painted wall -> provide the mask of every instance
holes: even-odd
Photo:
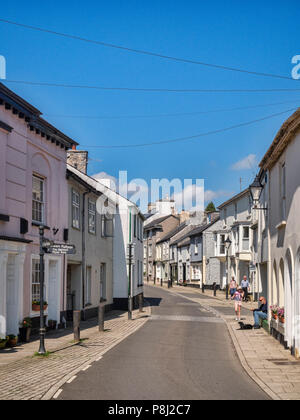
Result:
[[[87,294],[85,289],[85,308],[88,310],[97,309],[100,301],[101,264],[106,264],[106,297],[108,305],[113,303],[113,245],[114,237],[102,237],[101,215],[96,212],[96,234],[90,233],[88,227],[88,204],[89,200],[96,202],[99,196],[91,192],[84,194],[88,189],[70,177],[68,181],[69,223],[69,242],[75,245],[77,253],[73,255],[68,255],[68,265],[74,269],[72,275],[73,282],[75,286],[75,295],[76,309],[83,309],[82,266],[82,219],[83,199],[85,202],[85,263],[86,268],[84,273],[86,285],[87,268],[90,267],[91,271],[91,299],[87,302]],[[74,190],[80,194],[80,229],[72,227],[72,191]],[[80,269],[76,266],[80,263]]]
[[[25,257],[23,275],[13,293],[22,290],[22,297],[18,298],[16,302],[22,309],[22,313],[18,314],[19,321],[24,317],[28,316],[37,317],[37,313],[32,312],[31,295],[32,258],[39,255],[39,234],[38,227],[32,225],[32,177],[34,173],[45,179],[45,223],[50,229],[45,229],[45,235],[48,239],[62,241],[64,228],[68,227],[67,194],[67,184],[65,179],[66,163],[66,151],[47,140],[29,129],[26,122],[1,106],[0,111],[0,119],[14,129],[11,133],[6,133],[1,129],[0,134],[0,212],[10,216],[10,222],[0,222],[0,235],[20,238],[33,242],[26,245],[24,250],[18,249],[18,243],[12,243],[16,250],[8,250],[10,244],[2,243],[0,253],[8,254],[18,258],[21,254]],[[56,278],[56,296],[52,297],[53,305],[55,300],[55,312],[58,319],[63,306],[62,290],[65,272],[62,257],[55,257],[47,256],[45,269],[46,275],[46,301],[49,297],[48,277],[49,269],[53,268],[51,261],[57,265],[58,270]],[[20,236],[20,217],[28,220],[29,230],[27,234]],[[52,228],[59,229],[57,235],[53,234]],[[2,272],[2,287],[6,280]]]
[[[300,133],[298,132],[289,144],[274,166],[269,172],[269,194],[270,240],[272,273],[270,285],[272,292],[274,303],[284,302],[286,314],[285,333],[285,338],[289,346],[295,346],[298,352],[300,351],[300,220],[299,216],[300,200],[300,167],[299,163],[300,149]],[[280,174],[282,162],[286,165],[286,217],[283,221],[282,212],[282,201],[280,187]],[[285,220],[286,225],[282,224]],[[279,269],[281,265],[283,270]]]

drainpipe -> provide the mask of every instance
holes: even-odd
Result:
[[[270,307],[271,297],[271,289],[273,285],[272,282],[272,273],[271,252],[271,248],[270,227],[271,214],[270,197],[270,192],[271,188],[270,183],[270,171],[268,171],[267,174],[268,193],[267,206],[267,227],[266,225],[267,231],[267,241],[268,251],[267,272],[267,286],[268,290],[267,294],[268,304]],[[270,310],[268,310],[268,320],[270,323],[271,319]]]
[[[85,201],[86,195],[91,191],[89,190],[88,190],[83,193],[82,218],[82,309],[84,310],[85,304],[85,285],[86,265],[86,245],[85,226],[85,220],[86,220],[85,216],[86,212],[85,207]],[[83,316],[85,319],[84,311],[83,312]]]

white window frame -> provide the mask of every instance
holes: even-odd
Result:
[[[101,217],[101,236],[106,238],[115,236],[114,235],[114,219],[112,215],[103,214]],[[108,232],[108,223],[111,223],[111,229],[112,231],[110,235]]]
[[[242,251],[249,251],[250,249],[250,227],[248,226],[243,226],[245,225],[241,226],[242,243]],[[245,229],[248,229],[248,237],[245,237],[244,232],[245,234]],[[244,245],[244,241],[247,240],[248,242],[248,247],[245,247]]]
[[[73,189],[72,190],[72,227],[76,229],[80,229],[80,194],[77,190]],[[78,196],[78,201],[74,201],[74,197]]]
[[[40,256],[36,254],[32,254],[31,256],[30,267],[30,316],[33,317],[39,317],[39,312],[32,311],[32,301],[35,300],[40,300],[40,294],[36,295],[35,294],[35,299],[33,299],[33,295],[32,291],[33,287],[33,282],[32,283],[33,277],[33,267],[34,261],[40,263]],[[47,257],[48,256],[45,256],[44,261],[44,301],[48,301],[48,267],[49,261]],[[45,315],[49,314],[48,313],[48,307],[44,312]],[[38,284],[39,283],[34,283],[34,284]]]
[[[226,236],[224,233],[219,233],[217,237],[217,251],[219,256],[225,256],[226,254],[225,244]],[[223,242],[221,242],[221,237],[225,237],[224,238]],[[222,247],[223,247],[222,249],[224,249],[224,252],[221,252],[221,246]]]
[[[97,221],[96,212],[96,202],[90,199],[88,199],[88,232],[92,234],[96,235],[96,225]],[[93,223],[90,222],[93,220]]]
[[[92,291],[92,266],[87,266],[86,269],[86,277],[85,286],[86,288],[85,293],[85,304],[88,305],[92,303],[91,301]]]
[[[32,177],[32,221],[36,223],[46,224],[45,223],[45,178],[42,177],[36,174],[33,174]],[[37,200],[39,199],[34,198],[34,180],[38,180],[41,184],[42,186],[42,190],[38,192],[42,195],[42,200]],[[34,211],[37,212],[37,210],[33,208],[35,207],[34,204],[35,202],[39,207],[40,205],[41,220],[35,219],[34,216]]]
[[[198,238],[196,237],[195,239],[194,252],[195,255],[198,255],[198,247],[199,243],[198,242]]]

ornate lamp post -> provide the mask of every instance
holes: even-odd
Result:
[[[254,180],[252,184],[249,186],[251,198],[252,200],[254,209],[259,210],[267,210],[267,208],[264,208],[258,207],[259,200],[263,189],[263,185],[261,183],[258,175],[257,175]]]
[[[229,297],[228,295],[229,277],[229,249],[231,245],[232,241],[230,240],[229,235],[228,236],[224,243],[225,243],[226,253],[227,272],[226,281],[226,299],[227,301]]]

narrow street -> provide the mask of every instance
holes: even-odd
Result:
[[[244,371],[236,355],[225,323],[213,313],[206,310],[200,305],[162,289],[145,286],[145,296],[152,309],[151,319],[140,329],[104,355],[102,359],[85,371],[80,372],[73,382],[65,384],[62,391],[57,399],[62,400],[92,399],[99,400],[197,400],[211,399],[258,400],[268,399],[267,395],[252,381]]]

